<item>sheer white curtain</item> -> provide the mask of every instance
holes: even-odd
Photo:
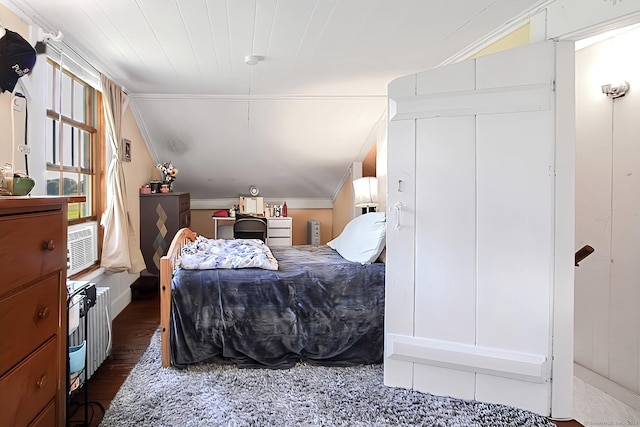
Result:
[[[106,76],[101,75],[104,108],[111,140],[113,155],[109,166],[107,178],[107,207],[100,224],[104,227],[104,235],[101,264],[109,273],[128,272],[132,274],[138,273],[145,269],[145,265],[128,211],[124,170],[123,170],[120,152],[122,107],[123,103],[123,92],[121,87],[110,80]]]

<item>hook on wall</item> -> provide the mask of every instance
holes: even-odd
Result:
[[[42,28],[38,28],[38,40],[35,46],[36,53],[41,54],[46,53],[46,46],[47,42],[51,40],[55,41],[59,41],[63,39],[63,34],[60,30],[56,35],[50,32],[45,32]]]

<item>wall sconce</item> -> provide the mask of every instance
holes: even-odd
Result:
[[[362,213],[375,212],[378,205],[378,187],[377,178],[373,177],[362,177],[364,178],[359,178],[353,181],[355,207],[362,207]]]
[[[627,91],[628,91],[630,87],[627,81],[622,80],[617,86],[611,84],[607,84],[602,86],[602,93],[607,94],[605,95],[610,96],[613,98],[617,98],[625,95]]]

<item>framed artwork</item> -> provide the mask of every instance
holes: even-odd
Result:
[[[131,141],[123,138],[122,141],[121,151],[122,153],[121,157],[123,162],[130,162],[131,160]]]

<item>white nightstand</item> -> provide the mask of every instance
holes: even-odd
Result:
[[[267,219],[267,245],[271,247],[282,246],[292,246],[292,217],[272,217]]]

